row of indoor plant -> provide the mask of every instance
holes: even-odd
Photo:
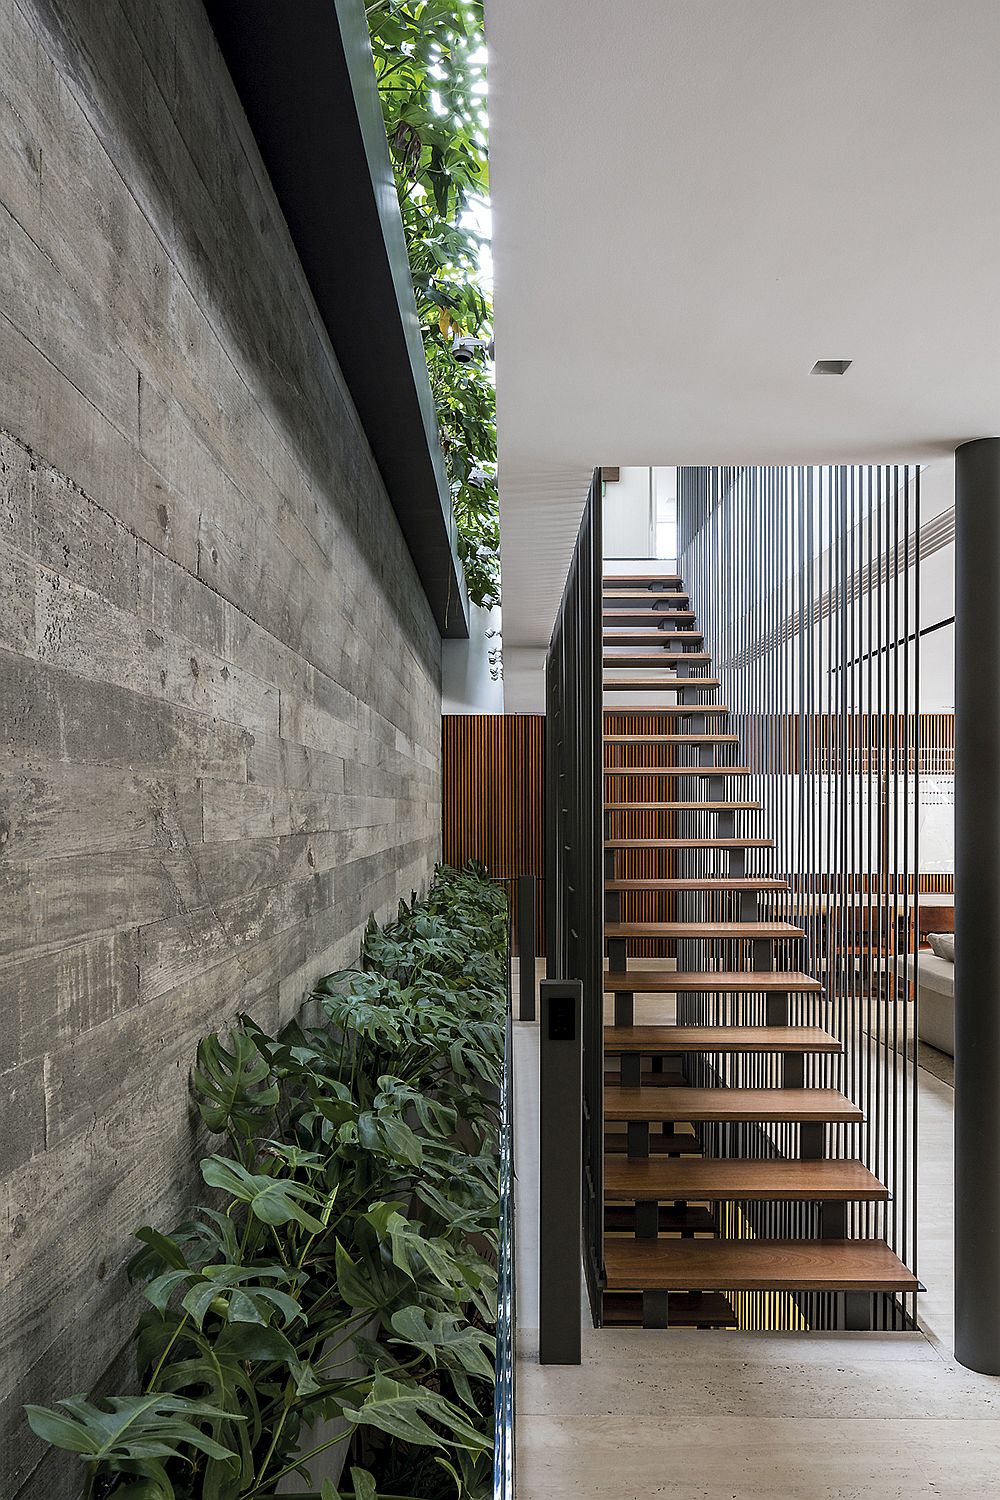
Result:
[[[507,932],[505,895],[475,866],[460,872],[439,868],[426,901],[401,905],[396,923],[368,926],[360,969],[329,976],[314,991],[314,1017],[271,1038],[244,1015],[229,1035],[206,1037],[199,1046],[192,1090],[204,1125],[218,1140],[200,1164],[207,1199],[172,1233],[143,1226],[131,1271],[146,1299],[135,1337],[140,1394],[93,1402],[77,1397],[27,1412],[35,1433],[82,1458],[84,1497],[112,1494],[119,1500],[268,1500],[280,1492],[333,1498],[339,1492],[328,1478],[314,1488],[309,1465],[324,1452],[350,1450],[343,1492],[364,1500],[389,1495],[483,1497],[491,1488],[497,1208],[496,1090],[502,1065]]]

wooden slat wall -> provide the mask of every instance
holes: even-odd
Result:
[[[543,953],[544,881],[544,715],[444,715],[443,720],[443,858],[447,863],[458,866],[473,858],[481,861],[493,876],[508,881],[513,904],[516,946],[516,905],[513,882],[520,875],[536,876],[536,952]]]

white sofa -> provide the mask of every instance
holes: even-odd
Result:
[[[955,998],[954,977],[954,964],[929,952],[921,951],[917,967],[919,995],[919,1014],[918,1029],[920,1039],[943,1053],[954,1057]],[[912,984],[914,973],[914,960],[912,955],[906,959],[907,980]]]

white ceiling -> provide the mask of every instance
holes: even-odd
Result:
[[[597,464],[875,461],[927,457],[1000,430],[1000,0],[544,0],[488,0],[505,649],[546,643],[565,576],[590,471]],[[809,375],[820,357],[855,361],[845,377]]]

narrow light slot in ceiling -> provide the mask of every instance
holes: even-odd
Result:
[[[852,360],[822,359],[815,363],[810,373],[814,375],[844,375],[852,363]]]

